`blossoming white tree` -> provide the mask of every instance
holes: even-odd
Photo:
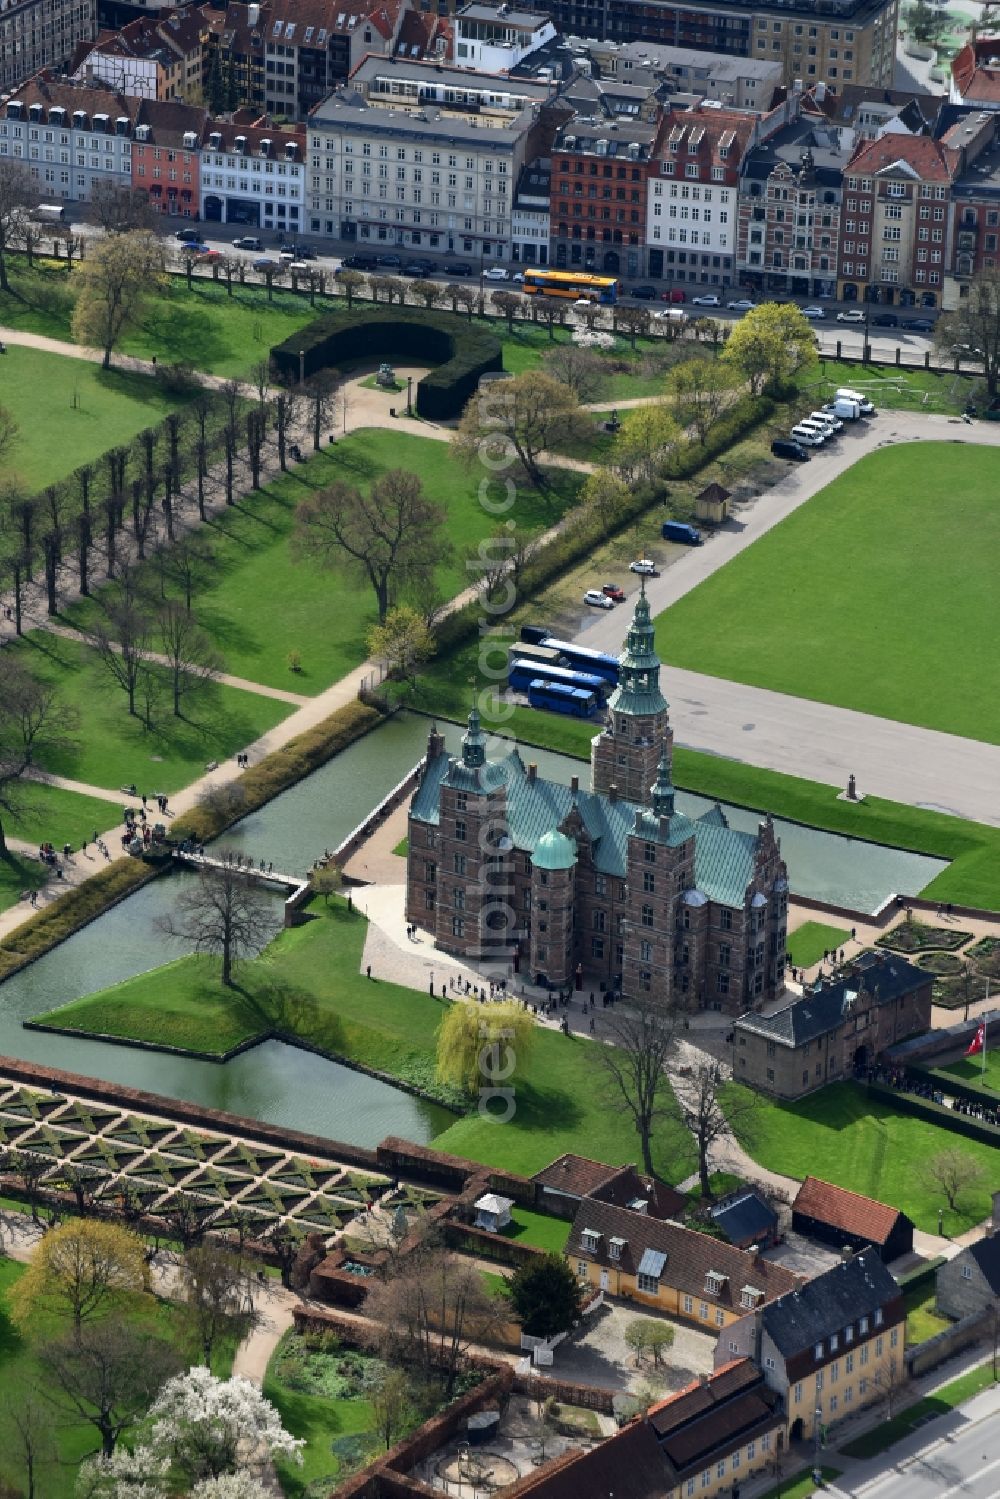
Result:
[[[197,1366],[169,1380],[150,1409],[151,1434],[148,1446],[154,1454],[167,1460],[193,1482],[253,1469],[268,1458],[280,1457],[301,1462],[303,1442],[291,1436],[283,1427],[277,1410],[248,1379],[237,1376],[225,1381],[216,1378],[206,1366]]]
[[[110,1458],[98,1455],[83,1464],[77,1476],[75,1487],[75,1499],[162,1499],[169,1467],[168,1459],[156,1455],[146,1448],[140,1447],[133,1453],[120,1446]]]

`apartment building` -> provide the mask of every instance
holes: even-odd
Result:
[[[647,275],[646,235],[649,163],[658,156],[664,128],[662,116],[651,121],[632,119],[575,118],[560,130],[552,148],[551,223],[551,261],[557,268],[584,269],[633,279]]]
[[[511,214],[511,261],[527,266],[544,267],[548,265],[551,226],[550,209],[551,159],[543,158],[524,167],[516,185]]]
[[[732,286],[735,281],[739,177],[742,160],[753,131],[752,116],[704,105],[681,112],[672,112],[665,118],[662,150],[649,164],[646,236],[647,246],[647,272],[650,278],[709,288]]]
[[[93,44],[78,48],[69,67],[74,81],[89,83],[98,82],[120,93],[149,99],[200,102],[203,80],[203,55],[200,17],[195,9],[184,9],[159,18],[152,16],[130,22],[118,31],[103,31]]]
[[[228,105],[243,105],[262,110],[265,105],[265,77],[263,36],[261,26],[261,4],[232,4],[227,9],[217,9],[207,4],[199,8],[203,53],[203,72],[206,93],[214,82],[220,83]]]
[[[1000,110],[1000,36],[993,34],[978,36],[963,47],[952,60],[949,98],[952,102],[993,111]]]
[[[967,159],[954,178],[949,206],[950,220],[950,253],[945,276],[942,304],[946,310],[955,310],[968,294],[972,278],[979,272],[996,268],[1000,263],[1000,119],[1000,113],[980,113],[962,122],[962,140],[966,129],[975,128],[974,141],[987,122],[993,122],[993,131],[986,130],[982,145],[971,161]]]
[[[725,1327],[718,1339],[715,1355],[716,1370],[736,1359],[751,1358],[763,1374],[765,1385],[781,1398],[791,1442],[813,1439],[816,1421],[825,1429],[885,1397],[887,1382],[900,1378],[904,1369],[905,1309],[899,1287],[874,1248],[865,1250]]]
[[[842,131],[811,112],[802,113],[748,151],[744,160],[738,208],[737,277],[739,283],[760,296],[779,293],[787,296],[830,297],[836,295],[844,166],[849,153],[842,142]]]
[[[301,120],[351,74],[366,53],[393,53],[405,8],[401,0],[286,0],[267,0],[260,6],[258,23],[264,58],[264,103],[270,113]]]
[[[206,220],[278,231],[296,236],[303,230],[306,203],[305,132],[233,124],[212,120],[202,148],[200,175],[200,214]]]
[[[0,89],[8,91],[44,68],[63,69],[80,42],[92,39],[98,32],[96,0],[0,0]]]
[[[189,219],[198,217],[200,210],[200,174],[201,144],[209,119],[206,108],[180,102],[142,99],[139,103],[134,118],[134,139],[132,153],[132,187],[146,193],[151,208],[158,214]]]
[[[584,68],[603,83],[614,82],[646,85],[652,88],[665,81],[673,92],[680,92],[715,101],[732,108],[768,111],[784,77],[780,60],[735,56],[664,44],[606,41],[588,37],[569,36],[564,39],[575,66]]]
[[[511,257],[511,199],[539,117],[530,108],[524,109],[507,124],[432,107],[410,113],[368,104],[353,90],[335,92],[313,111],[308,122],[308,221],[310,232],[377,248],[402,247],[458,253],[486,264]]]
[[[439,61],[410,59],[397,55],[367,54],[350,75],[350,83],[369,103],[406,112],[417,112],[433,107],[465,117],[478,116],[497,123],[511,123],[527,106],[540,106],[551,97],[551,85],[531,78],[463,69]]]
[[[456,12],[454,19],[454,60],[458,66],[490,73],[509,72],[523,62],[525,58],[555,39],[556,29],[547,13],[522,12],[506,3],[490,5],[474,0]]]
[[[132,121],[136,101],[100,88],[84,88],[61,82],[44,71],[23,85],[6,101],[0,114],[0,154],[26,163],[44,201],[90,201],[99,182],[121,187],[131,186],[133,136]]]

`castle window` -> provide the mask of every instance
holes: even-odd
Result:
[[[728,908],[721,908],[719,915],[720,925],[723,930],[732,930],[732,911]]]
[[[456,819],[455,828],[455,837],[457,841],[466,841],[467,835],[467,827],[464,819]]]
[[[430,885],[436,882],[437,867],[436,863],[425,861],[425,879]]]
[[[646,963],[652,963],[653,955],[652,943],[643,940],[640,944],[640,961]]]
[[[532,906],[532,894],[530,889],[526,889],[523,893],[523,907],[526,911],[530,911]]]
[[[465,910],[465,892],[461,887],[456,887],[453,893],[453,905],[456,910]]]
[[[458,916],[453,916],[452,921],[452,936],[458,938],[464,938],[464,919]]]
[[[424,901],[425,907],[429,912],[433,912],[436,908],[436,897],[434,889],[427,889],[425,892],[425,897]]]
[[[655,863],[657,850],[655,843],[646,842],[644,845],[644,860],[648,863]]]
[[[458,875],[465,875],[467,861],[464,855],[454,854],[454,873]]]
[[[651,989],[651,972],[646,970],[641,970],[639,978],[639,986],[641,991],[649,993]]]
[[[457,811],[464,811],[467,807],[467,794],[464,792],[457,792],[455,799],[455,806]]]
[[[606,911],[599,909],[592,912],[592,927],[595,932],[604,932],[606,929]]]
[[[654,893],[655,889],[655,874],[651,871],[643,871],[643,889],[644,893]]]
[[[595,877],[595,894],[599,896],[605,896],[607,892],[607,881],[605,876],[598,873]]]
[[[544,871],[540,871],[539,878],[540,884],[544,886],[548,884],[548,875],[547,871],[542,870]]]
[[[604,938],[596,936],[592,938],[591,950],[593,959],[602,960],[604,956]]]
[[[643,926],[651,928],[654,924],[654,918],[653,907],[647,904],[643,904],[641,914],[641,921]]]

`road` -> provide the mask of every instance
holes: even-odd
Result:
[[[678,744],[843,788],[853,772],[860,792],[1000,826],[1000,747],[669,666],[661,678]],[[731,522],[704,547],[684,549],[678,559],[646,587],[654,616],[665,610],[804,503],[857,459],[885,444],[929,438],[1000,445],[1000,429],[989,423],[964,424],[947,418],[907,412],[891,412],[851,429],[757,500],[744,517]],[[588,646],[618,654],[631,612],[631,600],[623,607],[598,613],[582,609],[575,637]]]
[[[840,1499],[926,1499],[1000,1499],[1000,1413],[976,1418],[976,1400],[947,1417],[948,1432],[927,1443],[928,1432],[939,1432],[945,1418],[941,1418],[873,1464],[859,1465],[820,1491]],[[824,1460],[839,1467],[837,1454],[824,1455]]]

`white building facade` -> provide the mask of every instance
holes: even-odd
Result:
[[[0,157],[11,157],[26,164],[44,201],[90,201],[100,181],[124,188],[131,184],[132,156],[132,101],[100,91],[88,90],[81,99],[81,91],[65,85],[50,85],[34,80],[7,102],[0,117]]]
[[[258,127],[238,126],[212,121],[201,154],[200,187],[200,215],[205,220],[280,231],[294,237],[301,233],[305,216],[305,185],[304,134]]]

